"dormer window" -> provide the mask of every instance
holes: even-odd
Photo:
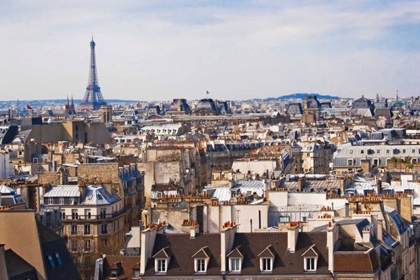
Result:
[[[198,272],[206,272],[206,260],[204,259],[195,259],[195,271]]]
[[[133,278],[140,278],[140,269],[133,269]]]
[[[260,271],[263,272],[271,272],[273,268],[274,259],[277,254],[272,245],[269,245],[257,256],[260,257]]]
[[[167,270],[167,260],[165,259],[157,259],[156,262],[156,272],[166,272]]]
[[[192,257],[193,259],[194,257],[194,269],[195,273],[203,273],[207,272],[207,270],[210,258],[211,257],[211,253],[207,245],[204,247],[203,247],[195,253]]]
[[[169,263],[171,258],[173,254],[169,246],[163,248],[153,256],[153,257],[155,261],[155,273],[165,273],[167,272]]]
[[[229,258],[229,272],[234,273],[239,273],[241,270],[242,263],[244,256],[243,258],[243,254],[241,251],[241,246],[239,246],[235,248],[226,256]]]
[[[316,248],[314,243],[313,245],[306,250],[302,255],[304,258],[304,271],[307,272],[315,272],[317,268],[318,254],[316,251]]]
[[[273,258],[260,258],[260,270],[263,272],[271,272],[272,270],[273,264],[272,266],[273,260]]]
[[[230,258],[229,265],[229,271],[234,272],[239,272],[241,269],[241,259],[239,258]]]
[[[113,279],[113,278],[117,278],[118,274],[118,270],[117,269],[113,269],[111,270],[110,271],[110,278]]]
[[[305,260],[304,263],[304,270],[307,271],[316,271],[316,258],[314,257],[307,257],[303,259]]]

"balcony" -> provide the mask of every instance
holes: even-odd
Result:
[[[126,208],[122,208],[122,209],[118,211],[114,211],[113,213],[94,215],[66,215],[61,217],[64,218],[60,221],[62,222],[71,221],[93,221],[98,220],[96,221],[113,219],[119,216],[120,216],[126,212]]]

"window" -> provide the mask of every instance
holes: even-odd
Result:
[[[85,240],[84,245],[84,251],[90,251],[91,249],[91,245],[90,240]]]
[[[155,262],[157,262],[157,267],[156,271],[159,272],[166,272],[166,259],[159,259]]]
[[[360,154],[364,154],[364,150],[359,151],[362,153]]]
[[[140,270],[138,269],[133,269],[133,277],[135,278],[139,278],[140,276]]]
[[[350,150],[350,154],[353,154],[353,150]]]
[[[118,275],[118,271],[116,269],[112,269],[110,273],[110,278],[116,278]]]
[[[304,258],[304,270],[307,271],[315,271],[316,269],[316,258],[314,257],[308,257]]]
[[[91,219],[91,209],[86,209],[84,210],[85,218],[86,219]]]
[[[106,218],[106,208],[101,208],[100,211],[100,219],[102,219]]]
[[[59,266],[62,265],[61,257],[60,257],[58,253],[55,253],[55,257],[57,261],[57,263]]]
[[[402,152],[405,153],[406,153],[406,149],[403,149]]]
[[[77,251],[77,244],[78,244],[76,240],[72,240],[71,243],[71,251]]]
[[[353,159],[349,159],[347,160],[348,166],[352,166],[353,164]]]
[[[272,258],[261,258],[260,261],[260,267],[261,271],[272,271]]]
[[[206,264],[205,259],[196,259],[196,272],[205,272],[206,270]]]
[[[230,264],[229,262],[230,267],[230,271],[236,272],[234,271],[238,271],[242,270],[240,268],[240,259],[238,258],[230,258]]]
[[[71,225],[71,234],[73,235],[77,234],[77,225]]]
[[[54,260],[53,259],[51,255],[48,255],[48,260],[51,268],[54,268],[55,266]]]
[[[91,226],[89,225],[84,225],[84,234],[86,235],[90,235],[91,233]]]
[[[72,219],[78,219],[78,210],[76,209],[72,209]]]
[[[101,225],[102,234],[107,234],[107,226],[108,225],[105,224]]]

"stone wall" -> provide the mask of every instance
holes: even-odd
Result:
[[[80,180],[94,181],[95,178],[102,181],[110,180],[113,182],[119,182],[118,170],[118,163],[117,162],[113,163],[109,163],[81,164],[78,167],[78,176]]]

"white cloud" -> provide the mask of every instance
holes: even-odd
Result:
[[[99,80],[105,98],[160,100],[178,97],[195,98],[205,97],[204,92],[208,89],[214,98],[242,99],[307,91],[347,96],[364,95],[373,97],[377,92],[392,96],[397,88],[402,95],[417,95],[420,57],[418,47],[409,45],[409,51],[399,49],[392,30],[393,26],[416,25],[420,24],[420,2],[395,2],[385,5],[380,1],[373,2],[358,1],[317,3],[307,2],[286,4],[282,1],[260,1],[238,2],[228,5],[223,1],[215,5],[213,1],[168,1],[164,2],[140,1],[15,1],[0,7],[0,29],[2,62],[0,66],[0,83],[3,99],[48,98],[64,98],[71,94],[82,99],[87,81],[89,57],[89,42],[92,31],[97,45],[97,57]]]

